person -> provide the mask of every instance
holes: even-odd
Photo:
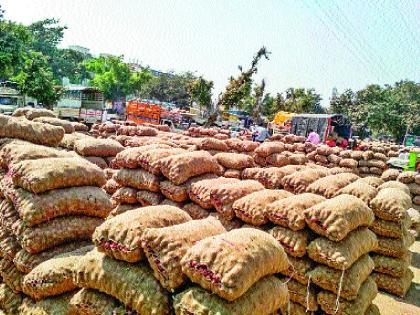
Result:
[[[325,140],[325,144],[329,146],[330,147],[334,147],[338,146],[336,144],[336,140],[332,137],[328,137],[326,141]]]
[[[347,147],[349,143],[349,141],[345,138],[343,138],[339,137],[337,141],[337,143],[340,148],[345,148],[343,149],[347,148]]]
[[[255,129],[254,133],[255,135],[254,141],[260,142],[260,143],[264,142],[268,137],[269,139],[269,134],[267,129],[264,125],[263,123],[260,123]]]
[[[309,134],[306,141],[316,145],[320,143],[320,137],[318,133],[314,132],[314,130],[313,129],[309,129]]]

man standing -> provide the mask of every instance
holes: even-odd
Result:
[[[320,142],[320,138],[319,134],[315,133],[313,129],[309,129],[309,133],[308,137],[306,141],[311,143],[314,144],[319,144]]]
[[[269,134],[267,128],[265,128],[263,122],[256,127],[254,132],[255,134],[255,141],[262,143],[263,142],[268,138],[269,138]]]

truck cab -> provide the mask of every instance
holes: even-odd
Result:
[[[18,108],[24,106],[24,96],[20,94],[17,88],[17,84],[13,82],[9,81],[2,81],[0,84],[0,114],[10,115]]]

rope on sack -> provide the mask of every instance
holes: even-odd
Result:
[[[340,303],[339,300],[342,288],[342,285],[344,277],[345,270],[343,268],[342,273],[340,278],[339,285],[337,294],[336,303],[335,301],[336,307],[334,314],[336,314],[338,311]]]
[[[287,310],[287,314],[289,315],[293,315],[290,313],[291,302],[290,304],[290,297],[288,300]]]
[[[284,282],[281,284],[287,284],[293,277],[296,273],[296,271],[293,265],[291,264],[289,265],[292,267],[293,271],[289,278]]]
[[[311,275],[309,275],[308,278],[307,289],[305,301],[306,305],[306,309],[305,312],[308,312],[309,310],[309,306],[310,288]]]

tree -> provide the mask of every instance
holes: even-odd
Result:
[[[107,100],[116,100],[139,91],[152,77],[150,73],[147,69],[141,71],[137,73],[131,71],[129,65],[125,64],[122,56],[117,57],[115,56],[108,56],[104,57],[101,57],[88,60],[85,64],[87,70],[93,74],[93,78],[91,84],[100,90],[104,95]]]
[[[93,57],[89,54],[85,54],[81,52],[75,50],[69,49],[60,49],[59,53],[59,57],[54,61],[56,74],[55,75],[56,78],[60,78],[67,77],[71,83],[80,84],[85,80],[89,78],[89,73],[86,67],[86,61]]]
[[[200,110],[204,108],[209,112],[212,110],[212,90],[214,85],[213,81],[209,81],[205,80],[201,75],[199,78],[190,83],[188,88],[191,96],[191,103],[194,101],[198,103]]]
[[[46,107],[52,109],[53,104],[59,99],[60,94],[55,90],[54,85],[53,75],[48,65],[46,58],[40,52],[29,51],[25,59],[22,69],[14,79],[17,83],[22,94],[35,98]]]
[[[294,88],[288,88],[285,93],[286,97],[285,98],[284,107],[285,111],[297,113],[323,113],[325,110],[321,107],[320,103],[321,99],[320,95],[316,93],[314,89]]]

